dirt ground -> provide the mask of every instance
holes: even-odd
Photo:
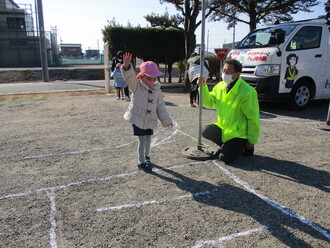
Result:
[[[132,134],[131,126],[123,120],[122,116],[128,105],[126,101],[116,100],[114,95],[99,94],[75,96],[64,95],[36,97],[32,100],[1,102],[0,135],[1,139],[0,146],[0,247],[53,247],[65,248],[80,247],[176,247],[277,247],[329,247],[330,235],[330,203],[329,190],[330,180],[329,167],[330,133],[317,128],[318,124],[325,122],[328,109],[328,101],[314,102],[307,110],[296,112],[286,110],[285,104],[261,103],[261,135],[254,156],[240,158],[228,166],[217,160],[203,161],[193,161],[181,155],[184,148],[197,145],[198,131],[198,109],[189,107],[189,95],[164,89],[167,107],[175,123],[174,128],[170,129],[159,127],[153,135],[151,157],[154,168],[150,174],[137,170],[137,139]],[[203,125],[215,120],[215,110],[203,109],[202,118]],[[212,145],[205,140],[201,140],[207,145]]]

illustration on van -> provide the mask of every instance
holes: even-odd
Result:
[[[292,53],[288,55],[286,59],[288,67],[287,68],[285,74],[284,82],[286,88],[292,88],[294,83],[295,78],[298,73],[296,66],[298,62],[298,56],[295,54]]]

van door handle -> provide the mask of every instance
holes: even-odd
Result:
[[[318,54],[316,55],[314,56],[316,57],[322,57],[322,54]]]

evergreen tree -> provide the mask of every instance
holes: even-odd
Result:
[[[319,1],[315,0],[284,0],[280,1],[266,0],[246,0],[242,1],[232,0],[213,0],[213,4],[217,10],[213,12],[212,17],[212,21],[218,21],[222,20],[228,23],[228,28],[230,28],[238,22],[241,22],[249,25],[251,31],[255,29],[258,23],[264,23],[268,24],[273,23],[280,21],[292,21],[292,14],[296,14],[300,11],[309,13],[313,11],[309,9],[319,4]]]

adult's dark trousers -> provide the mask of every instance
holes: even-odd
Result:
[[[129,86],[128,86],[124,88],[124,92],[126,97],[130,97],[129,92]]]
[[[222,141],[222,130],[217,125],[213,124],[208,124],[210,125],[205,126],[202,131],[202,136],[206,139],[210,140],[222,148],[221,149],[219,156],[219,160],[220,160],[226,163],[229,163],[233,161],[240,156],[243,152],[245,148],[247,141],[247,139],[238,138],[234,138],[224,143]]]
[[[192,82],[191,84],[190,95],[190,104],[193,104],[194,102],[198,102],[198,95],[199,97],[198,88],[199,87],[197,83],[196,84],[197,80],[196,79],[196,82]]]

